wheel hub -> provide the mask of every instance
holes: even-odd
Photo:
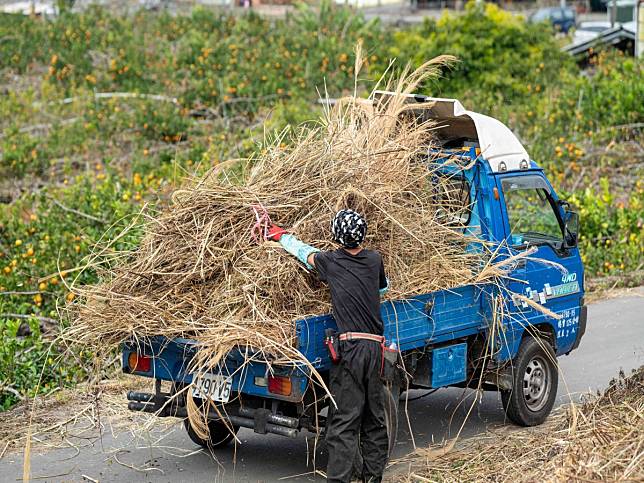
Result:
[[[530,360],[526,367],[523,378],[523,393],[526,405],[531,411],[538,411],[543,408],[548,399],[550,388],[550,379],[548,371],[548,365],[541,357],[537,356]]]

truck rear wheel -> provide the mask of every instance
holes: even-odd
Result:
[[[518,425],[525,426],[534,426],[543,423],[550,413],[555,401],[558,385],[558,373],[554,351],[549,342],[545,340],[526,337],[521,343],[518,353],[513,362],[513,390],[501,390],[502,403],[508,418]]]
[[[184,421],[184,425],[188,434],[188,435],[193,442],[207,449],[216,449],[226,446],[233,438],[239,429],[239,426],[233,426],[229,427],[219,421],[208,421],[209,435],[209,439],[201,439],[194,430],[187,417]]]

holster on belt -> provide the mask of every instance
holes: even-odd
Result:
[[[382,344],[382,354],[381,377],[385,382],[393,382],[395,378],[396,370],[396,366],[398,361],[399,355],[398,349],[392,349],[388,347],[384,344]]]
[[[340,349],[340,341],[337,336],[337,332],[333,329],[325,329],[325,340],[324,342],[329,352],[330,359],[334,364],[338,364],[341,360]]]

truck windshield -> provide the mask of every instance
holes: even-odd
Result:
[[[519,176],[521,177],[503,178],[502,183],[502,188],[507,210],[512,245],[523,245],[527,243],[560,243],[564,240],[560,223],[555,211],[555,205],[550,194],[549,188],[543,179],[538,176]]]

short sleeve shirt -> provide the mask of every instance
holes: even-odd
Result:
[[[383,324],[380,312],[380,295],[379,290],[388,287],[381,255],[375,251],[363,249],[356,255],[352,255],[343,249],[336,250],[316,253],[314,259],[315,267],[320,279],[328,284],[330,289],[334,317],[341,333],[350,331],[371,333],[379,335],[383,335]]]

